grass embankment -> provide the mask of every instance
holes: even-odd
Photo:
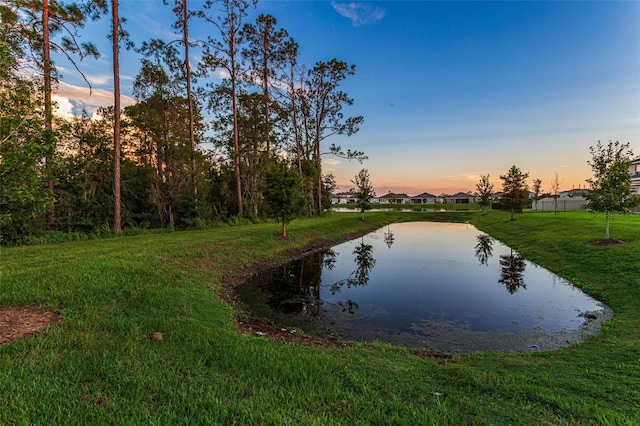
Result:
[[[340,213],[321,219],[292,221],[289,230],[292,240],[278,240],[278,224],[263,224],[213,230],[120,238],[64,244],[2,249],[1,260],[0,305],[34,305],[57,309],[65,320],[43,334],[0,346],[0,424],[319,424],[559,424],[635,424],[640,416],[640,225],[638,217],[617,217],[612,224],[612,236],[629,242],[623,246],[590,247],[585,244],[602,236],[603,218],[586,214],[522,214],[513,223],[502,212],[429,214],[431,213],[366,213],[367,223],[360,222],[358,213]],[[449,362],[420,358],[403,349],[384,345],[357,345],[343,349],[280,343],[236,332],[233,308],[217,296],[224,281],[247,272],[254,264],[305,248],[317,240],[334,241],[396,220],[435,219],[453,220],[471,218],[477,225],[530,258],[579,284],[612,307],[617,315],[601,335],[585,343],[559,351],[516,354],[477,353],[455,358]],[[164,332],[163,342],[150,339],[153,332]]]

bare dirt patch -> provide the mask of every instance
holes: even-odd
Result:
[[[45,329],[50,325],[62,322],[62,319],[59,315],[49,310],[35,307],[17,306],[0,306],[0,344],[4,344],[12,341],[18,339],[33,335]]]
[[[353,342],[341,340],[333,337],[325,338],[319,338],[308,336],[298,333],[296,329],[284,328],[278,328],[268,324],[266,321],[260,318],[248,318],[247,320],[238,320],[238,332],[256,335],[280,342],[292,342],[305,345],[335,348],[348,348],[354,346]],[[410,352],[416,356],[423,358],[436,359],[443,363],[450,361],[453,358],[452,355],[437,351],[427,350],[411,350]]]
[[[627,243],[625,241],[616,239],[614,238],[607,238],[601,240],[595,241],[588,243],[589,246],[593,246],[598,247],[616,245]]]
[[[270,325],[262,319],[258,318],[248,318],[247,320],[238,320],[238,333],[247,333],[265,337],[273,340],[285,342],[293,342],[315,346],[332,347],[349,347],[353,345],[349,342],[343,342],[336,339],[322,339],[308,336],[298,333],[297,329],[278,328]]]

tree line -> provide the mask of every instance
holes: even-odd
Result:
[[[605,241],[610,240],[609,227],[610,215],[617,213],[629,213],[640,205],[640,196],[632,186],[632,178],[629,170],[634,161],[634,155],[630,143],[610,142],[604,146],[599,140],[596,145],[589,147],[591,158],[587,163],[591,168],[593,175],[586,180],[590,188],[585,197],[586,202],[584,206],[588,211],[605,213]],[[542,181],[534,178],[530,194],[527,182],[529,174],[524,172],[514,164],[505,175],[500,175],[503,193],[499,202],[499,207],[511,211],[511,222],[515,219],[514,214],[517,210],[521,211],[531,201],[536,202],[540,198]],[[490,181],[490,175],[482,175],[476,186],[476,193],[479,198],[479,203],[484,209],[493,203],[492,197],[494,186]],[[559,189],[561,184],[557,171],[550,182],[551,194],[555,202],[554,214],[558,214],[557,200],[560,195]]]
[[[52,0],[4,0],[0,6],[0,230],[2,243],[16,243],[28,236],[54,231],[91,233],[105,228],[119,233],[123,227],[195,227],[215,221],[277,217],[284,221],[296,215],[319,215],[330,206],[330,194],[336,186],[333,176],[322,172],[322,157],[328,155],[360,160],[367,158],[362,151],[343,150],[337,145],[324,146],[330,136],[355,134],[364,120],[361,116],[347,117],[345,109],[354,102],[340,87],[355,71],[355,66],[335,58],[308,66],[299,62],[300,46],[272,15],[261,14],[251,23],[248,18],[257,6],[257,0],[222,0],[198,2],[199,10],[186,0],[163,1],[167,12],[173,14],[174,39],[132,40],[126,29],[126,17],[120,17],[118,0],[67,2]],[[66,56],[90,87],[89,80],[82,72],[81,61],[100,55],[92,41],[85,41],[81,31],[90,20],[110,18],[114,89],[114,105],[98,110],[98,117],[80,116],[66,120],[56,115],[52,96],[62,75],[52,57]],[[137,51],[140,67],[132,88],[136,104],[120,108],[120,47]],[[206,39],[195,41],[188,32],[195,19],[208,28]],[[192,65],[195,55],[201,59]]]

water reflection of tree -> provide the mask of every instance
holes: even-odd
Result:
[[[376,262],[376,261],[373,257],[373,246],[370,244],[365,244],[363,240],[355,248],[353,254],[357,255],[354,260],[357,266],[356,270],[352,274],[352,280],[351,285],[365,286],[368,284],[370,271],[372,270]]]
[[[266,278],[269,288],[270,297],[267,304],[276,310],[288,314],[295,314],[308,313],[315,316],[319,314],[321,309],[321,301],[320,286],[323,266],[332,269],[336,261],[336,255],[333,250],[328,249],[316,252],[297,260],[285,264],[281,267],[271,271],[271,275]]]
[[[525,260],[518,253],[512,250],[509,255],[500,255],[501,275],[499,281],[499,283],[503,284],[511,294],[515,293],[520,288],[526,289],[526,285],[524,282],[523,274],[525,270]]]
[[[492,237],[486,234],[481,234],[476,237],[477,243],[475,247],[475,254],[479,261],[481,265],[488,265],[488,259],[492,256],[493,244],[495,241]]]
[[[331,293],[334,294],[340,291],[345,284],[349,288],[353,286],[366,286],[368,283],[370,273],[377,261],[373,258],[373,245],[364,243],[363,239],[354,249],[353,253],[355,256],[354,261],[357,265],[356,269],[352,272],[348,278],[339,281],[331,285]]]
[[[332,249],[326,249],[311,254],[292,262],[287,263],[278,268],[273,269],[262,281],[268,288],[269,297],[267,304],[277,311],[291,315],[306,314],[314,316],[320,315],[323,310],[321,296],[322,269],[334,270],[337,259],[337,253]],[[368,284],[370,273],[376,262],[373,256],[373,245],[364,243],[364,238],[354,249],[356,268],[347,278],[331,285],[330,290],[333,294],[339,292],[342,287],[364,286]],[[355,313],[359,305],[350,299],[345,302],[338,302],[338,306],[351,313]]]
[[[356,313],[354,312],[359,309],[359,305],[350,299],[345,302],[338,302],[337,305],[341,307],[343,312],[346,311],[351,314],[352,314]]]
[[[393,244],[395,240],[395,237],[393,232],[388,225],[387,232],[384,233],[384,240],[385,244],[388,246],[389,250]]]
[[[330,248],[331,249],[326,249],[322,251],[323,256],[322,263],[322,267],[323,267],[329,270],[333,270],[335,266],[337,254],[334,250]]]

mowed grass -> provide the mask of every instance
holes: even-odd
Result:
[[[640,216],[616,216],[611,223],[611,236],[628,242],[621,246],[591,247],[586,244],[604,236],[604,216],[584,213],[541,214],[525,212],[510,223],[508,214],[495,212],[408,213],[368,212],[363,223],[358,213],[340,213],[317,219],[296,220],[289,225],[290,240],[279,240],[279,226],[275,223],[28,247],[1,249],[0,305],[43,306],[60,312],[65,321],[38,335],[0,346],[0,424],[239,424],[284,425],[370,424],[445,425],[478,424],[633,425],[640,417]],[[315,241],[336,242],[399,220],[467,220],[521,252],[526,257],[571,280],[613,308],[615,316],[600,335],[581,344],[557,351],[522,354],[477,353],[456,357],[447,362],[420,357],[404,349],[381,344],[358,344],[340,349],[270,341],[266,338],[236,332],[234,308],[219,297],[227,282],[257,264],[312,245]],[[155,331],[165,334],[161,342],[149,338]]]

